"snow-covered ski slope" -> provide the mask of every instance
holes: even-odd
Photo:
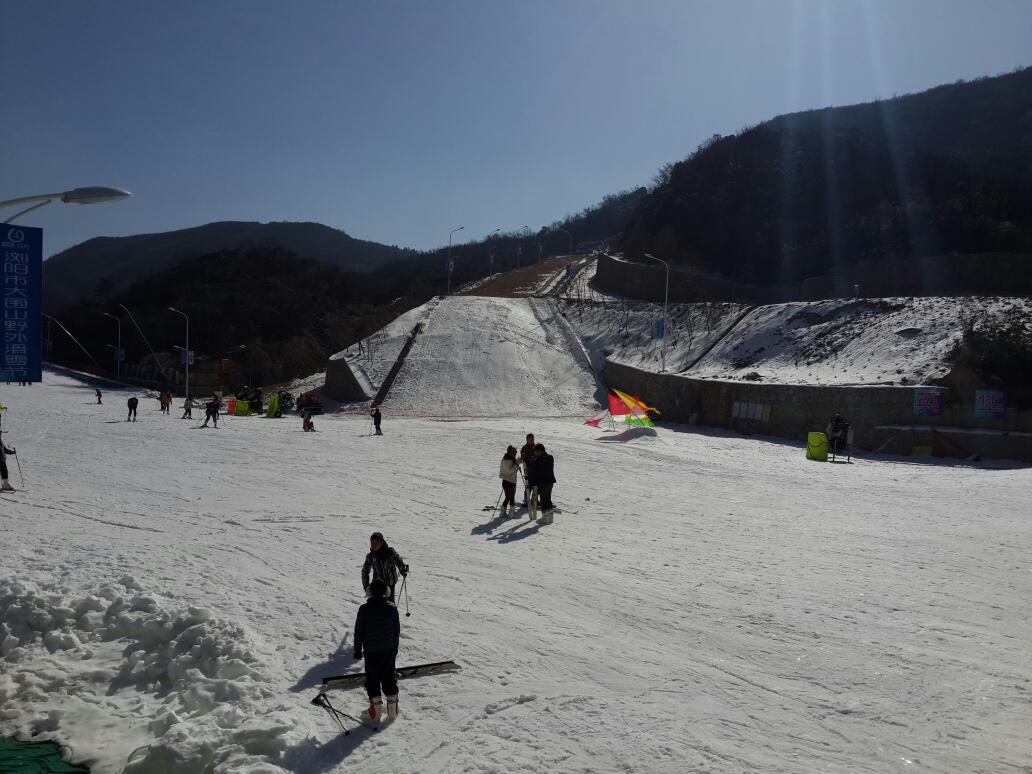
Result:
[[[447,417],[486,416],[587,416],[599,410],[597,387],[589,363],[563,320],[556,313],[553,304],[535,299],[468,296],[442,298],[425,320],[423,331],[417,338],[385,402],[385,412]]]
[[[1032,529],[1027,505],[1032,469],[928,464],[877,456],[847,465],[806,463],[802,446],[662,427],[653,435],[605,433],[569,420],[433,420],[384,416],[384,437],[371,437],[362,417],[316,417],[317,434],[304,434],[297,419],[223,418],[218,431],[157,413],[156,402],[143,401],[137,424],[124,423],[125,393],[105,392],[105,406],[95,406],[91,388],[49,373],[43,386],[0,388],[6,442],[18,448],[29,489],[0,501],[0,734],[37,732],[69,744],[76,759],[93,759],[95,774],[267,774],[573,772],[1021,772],[1031,758]],[[411,618],[402,617],[401,663],[458,660],[461,673],[403,682],[399,722],[376,735],[362,728],[345,738],[311,701],[321,677],[361,668],[350,657],[362,562],[371,531],[380,529],[410,564]],[[480,510],[496,501],[498,458],[532,430],[556,457],[555,524],[541,528]],[[337,692],[333,702],[353,714],[364,705],[360,692]]]

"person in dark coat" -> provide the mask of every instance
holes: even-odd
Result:
[[[535,440],[533,434],[526,434],[526,443],[520,448],[520,455],[517,461],[517,465],[522,464],[525,485],[524,494],[524,506],[529,506],[530,502],[530,492],[532,485],[530,478],[530,467],[534,459],[535,453]]]
[[[127,403],[128,410],[127,421],[136,421],[137,408],[138,404],[138,399],[135,396],[128,398]]]
[[[543,444],[537,443],[535,447],[535,455],[530,467],[530,484],[538,488],[539,504],[542,512],[547,516],[554,508],[551,498],[552,489],[556,481],[554,474],[554,458],[547,453]]]
[[[403,577],[407,575],[409,569],[397,552],[387,544],[381,532],[374,532],[370,538],[370,545],[371,549],[365,560],[362,571],[362,585],[368,597],[370,593],[371,579],[380,579],[386,584],[388,591],[387,597],[389,601],[394,602],[394,592],[399,574]]]
[[[102,393],[100,389],[96,387],[95,391],[96,397],[96,401],[98,405],[102,405]]]
[[[14,448],[8,448],[0,440],[0,491],[6,492],[15,491],[8,481],[9,476],[6,461],[6,456],[17,454]]]
[[[381,696],[386,696],[388,717],[397,716],[398,706],[398,689],[396,675],[396,662],[400,641],[400,620],[397,608],[386,599],[387,586],[382,579],[376,578],[369,584],[369,599],[359,609],[355,623],[354,638],[354,659],[365,659],[365,685],[370,704],[368,714],[371,719],[379,720],[382,710]]]
[[[374,406],[371,412],[371,415],[375,430],[375,435],[382,435],[381,426],[381,418],[382,418],[380,410],[378,406]]]
[[[211,399],[206,404],[206,417],[202,427],[207,427],[210,419],[214,423],[214,427],[217,429],[220,404],[218,396],[213,395]]]

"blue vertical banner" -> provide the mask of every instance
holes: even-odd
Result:
[[[660,339],[664,338],[665,334],[665,319],[661,318],[656,321],[655,330],[655,338]]]
[[[0,381],[23,382],[41,382],[42,371],[42,229],[0,223],[0,317],[2,321],[2,339],[0,343]]]

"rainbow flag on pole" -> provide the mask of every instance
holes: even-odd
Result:
[[[649,417],[649,412],[660,413],[655,407],[651,407],[638,398],[618,390],[614,390],[608,395],[609,413],[612,421],[636,426],[653,427],[653,423]],[[583,423],[597,428],[604,417],[600,417]]]

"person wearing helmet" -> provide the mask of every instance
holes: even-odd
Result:
[[[365,685],[369,701],[368,717],[374,721],[379,721],[382,716],[384,695],[387,703],[387,717],[392,718],[398,715],[398,690],[396,674],[396,662],[400,641],[400,620],[397,608],[386,599],[387,585],[381,578],[374,578],[368,586],[369,599],[359,608],[354,628],[354,658],[365,660]]]
[[[362,571],[362,584],[367,596],[370,595],[370,579],[380,579],[386,584],[388,601],[394,602],[394,592],[399,574],[403,577],[407,575],[409,568],[397,552],[387,544],[381,532],[374,532],[370,538],[370,550],[365,560]]]

